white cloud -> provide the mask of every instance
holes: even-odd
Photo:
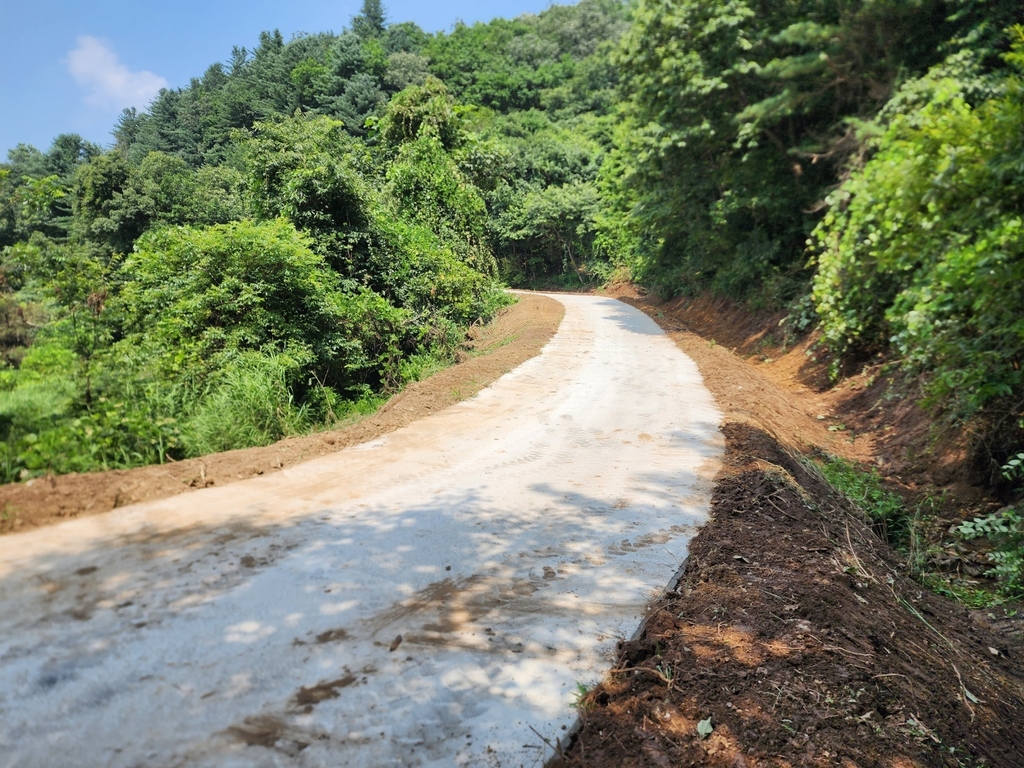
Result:
[[[132,72],[118,58],[105,42],[92,36],[78,37],[78,46],[69,52],[66,61],[68,70],[77,84],[87,89],[86,102],[94,106],[119,108],[132,106],[141,108],[147,106],[162,88],[168,87],[168,83],[164,78],[149,71]]]

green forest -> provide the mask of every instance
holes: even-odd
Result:
[[[8,482],[54,473],[132,467],[271,442],[369,412],[407,384],[451,362],[470,325],[485,321],[511,301],[504,286],[576,289],[628,278],[666,297],[712,293],[756,308],[785,311],[789,333],[819,329],[837,375],[881,353],[918,382],[926,404],[944,424],[976,431],[996,462],[1008,461],[1024,444],[1024,8],[1017,0],[592,0],[435,34],[388,18],[379,0],[368,0],[340,34],[261,34],[255,48],[237,47],[184,87],[163,90],[145,111],[124,110],[106,148],[64,133],[46,150],[19,144],[0,166],[0,477]]]

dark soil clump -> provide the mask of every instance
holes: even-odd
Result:
[[[712,501],[712,519],[693,541],[686,571],[675,589],[657,602],[639,639],[622,644],[617,668],[579,704],[583,726],[560,766],[1019,766],[1024,764],[1024,707],[1020,682],[1024,677],[1024,648],[975,621],[966,609],[929,592],[908,578],[900,562],[848,502],[833,491],[809,462],[754,425],[726,423],[727,463]],[[702,739],[696,726],[709,718],[714,732]]]

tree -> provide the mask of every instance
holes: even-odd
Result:
[[[486,206],[478,190],[466,180],[431,125],[427,124],[420,131],[416,139],[401,146],[396,158],[387,171],[387,191],[397,215],[427,227],[455,252],[464,263],[485,274],[495,274],[496,265],[486,237]]]
[[[412,22],[404,22],[388,25],[384,38],[384,49],[389,54],[400,52],[420,53],[428,43],[430,36],[426,33],[416,24]]]
[[[630,132],[619,134],[623,195],[647,241],[659,245],[644,257],[645,277],[669,292],[707,288],[741,297],[754,290],[771,304],[786,301],[805,280],[803,246],[823,207],[819,204],[860,145],[857,129],[886,103],[900,77],[921,72],[941,57],[940,47],[951,33],[944,0],[875,3],[859,0],[836,3],[808,0],[782,4],[763,0],[721,3],[716,0],[641,0],[634,13],[634,25],[624,40],[619,59],[630,101],[624,113],[633,121]]]
[[[356,140],[347,133],[340,121],[322,116],[297,115],[283,120],[256,124],[246,144],[249,172],[249,183],[254,211],[260,219],[268,220],[283,216],[312,238],[315,250],[327,259],[332,267],[345,275],[356,276],[361,274],[370,232],[370,215],[368,209],[369,188],[355,167]]]
[[[386,31],[386,15],[381,0],[364,0],[360,13],[352,19],[352,29],[361,39],[378,38]]]
[[[425,131],[430,133],[439,139],[445,150],[451,150],[462,144],[465,138],[461,121],[456,113],[454,100],[443,82],[434,77],[428,77],[422,85],[409,86],[391,99],[378,125],[378,134],[386,148],[393,151],[403,144],[414,141]]]
[[[497,226],[499,236],[511,252],[511,257],[507,258],[506,271],[531,279],[564,273],[574,274],[584,283],[581,259],[591,252],[596,232],[595,222],[600,203],[597,187],[591,184],[576,183],[531,190],[517,200],[504,212]]]
[[[400,51],[391,54],[388,58],[387,68],[384,79],[387,86],[396,91],[400,91],[411,85],[423,85],[429,75],[429,58],[416,53]]]
[[[123,155],[115,151],[98,156],[75,173],[73,189],[74,221],[73,231],[77,238],[101,245],[109,253],[125,253],[131,250],[132,244],[145,228],[145,220],[138,210],[124,206],[123,201],[132,170]]]

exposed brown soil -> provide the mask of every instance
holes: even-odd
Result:
[[[800,411],[822,423],[812,444],[853,460],[875,464],[883,475],[912,492],[928,488],[954,497],[959,508],[982,503],[993,477],[970,461],[970,436],[962,430],[940,430],[933,415],[920,406],[922,394],[912,381],[900,381],[894,366],[880,356],[848,365],[839,383],[831,381],[828,371],[832,360],[815,333],[794,340],[782,323],[785,313],[753,313],[726,299],[706,296],[659,303],[642,296],[634,286],[621,285],[610,292],[645,309],[668,330],[689,331],[705,343],[743,358],[761,377],[777,384]],[[696,345],[677,338],[689,349]],[[831,434],[821,443],[823,429]]]
[[[53,524],[71,518],[103,513],[128,504],[164,498],[205,487],[224,485],[258,475],[269,474],[291,465],[373,439],[472,396],[504,374],[537,354],[558,328],[564,314],[563,305],[547,297],[521,293],[519,302],[501,312],[491,323],[471,329],[460,363],[410,385],[375,413],[338,429],[283,440],[270,446],[238,450],[158,466],[41,478],[29,482],[0,485],[0,534]]]
[[[984,612],[971,612],[911,581],[901,560],[872,530],[861,513],[825,482],[807,455],[822,449],[854,460],[915,470],[881,435],[852,435],[836,421],[849,393],[829,391],[814,377],[821,371],[802,349],[780,363],[743,359],[771,349],[762,332],[772,321],[713,304],[658,305],[625,286],[613,293],[648,312],[697,363],[725,415],[726,461],[712,500],[712,518],[693,541],[688,564],[677,586],[654,605],[637,640],[622,643],[617,667],[581,701],[582,727],[560,764],[566,766],[975,766],[1022,766],[1024,757],[1024,646],[1017,622],[995,622]],[[702,739],[696,726],[709,718],[714,732]]]
[[[704,297],[659,303],[642,296],[634,286],[622,285],[611,291],[651,314],[698,363],[718,401],[736,417],[764,427],[787,447],[800,451],[824,451],[873,469],[914,508],[920,506],[928,515],[916,522],[923,549],[932,548],[927,569],[940,576],[975,581],[974,586],[986,586],[982,575],[991,567],[980,546],[948,536],[948,532],[965,520],[995,511],[1005,502],[993,489],[999,468],[965,429],[950,429],[920,405],[922,394],[916,381],[904,378],[882,357],[862,361],[834,383],[827,374],[831,360],[814,333],[794,341],[780,324],[784,313],[752,313],[725,299]],[[772,386],[778,394],[765,398],[759,395]]]

